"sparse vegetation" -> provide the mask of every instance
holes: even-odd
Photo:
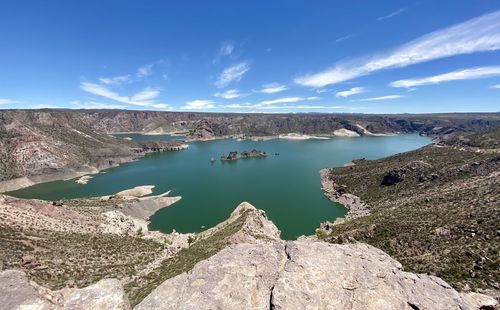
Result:
[[[176,256],[171,259],[164,261],[161,266],[145,276],[128,283],[125,287],[132,305],[136,305],[141,301],[155,288],[167,279],[171,278],[184,272],[191,270],[195,264],[212,256],[217,253],[229,244],[229,238],[241,229],[249,212],[245,211],[234,221],[227,224],[205,238],[200,238],[192,242],[189,247],[180,251]]]
[[[331,242],[348,242],[355,240],[366,242],[380,248],[401,262],[406,270],[437,275],[460,289],[498,289],[500,274],[499,268],[500,232],[500,154],[446,146],[428,146],[421,149],[373,161],[356,161],[356,166],[331,169],[331,177],[339,184],[346,185],[347,191],[358,196],[374,208],[369,216],[357,218],[335,225],[330,235],[320,237]],[[385,186],[380,184],[387,172],[397,169],[404,171],[404,180],[393,185]]]

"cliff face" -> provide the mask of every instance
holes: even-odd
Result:
[[[226,221],[202,233],[190,236],[189,240],[181,246],[176,240],[183,239],[178,236],[163,245],[168,251],[158,249],[159,244],[148,240],[147,236],[131,235],[125,240],[118,236],[114,243],[136,244],[127,248],[127,254],[124,258],[114,257],[122,264],[137,254],[152,261],[146,263],[142,262],[125,269],[133,274],[125,276],[115,273],[119,280],[95,278],[88,287],[76,288],[72,280],[64,287],[52,287],[49,279],[47,288],[29,280],[23,272],[10,270],[0,271],[0,300],[4,309],[36,308],[41,309],[129,309],[131,304],[138,309],[361,309],[477,309],[482,306],[494,306],[497,301],[484,295],[472,293],[459,293],[442,280],[433,276],[404,272],[400,264],[380,250],[362,243],[340,245],[328,243],[311,238],[302,238],[297,241],[284,241],[279,238],[279,231],[263,212],[246,203],[241,203]],[[87,238],[94,240],[91,248],[79,252],[76,257],[98,255],[104,239],[109,238],[109,234],[100,232]],[[72,201],[81,205],[67,214],[63,212],[64,206],[58,207],[57,218],[62,219],[69,217],[78,225],[77,213],[88,214],[90,210],[85,205],[91,202]],[[1,222],[0,227],[8,227],[29,237],[31,225],[22,219],[14,225]],[[18,211],[18,204],[44,204],[40,202],[11,200],[5,198],[11,211]],[[35,260],[53,251],[45,242],[43,253],[33,249]],[[146,248],[138,246],[138,239],[149,242],[157,247],[146,252]],[[101,212],[103,207],[94,201],[92,206]],[[18,251],[12,251],[13,256],[27,250],[21,246]],[[46,268],[47,274],[52,274],[54,266]],[[23,265],[24,270],[32,274],[29,266]],[[30,239],[15,238],[29,244]],[[86,272],[74,276],[81,277],[89,276]],[[66,228],[73,229],[78,234],[78,226]],[[74,258],[59,256],[71,262]],[[117,255],[106,253],[105,257]],[[44,236],[40,231],[36,236]]]
[[[59,174],[54,178],[62,178],[66,176],[76,176],[80,172],[84,173],[94,172],[98,169],[109,167],[121,162],[130,160],[134,157],[130,144],[125,141],[119,141],[102,132],[98,132],[84,121],[74,117],[73,113],[51,113],[36,111],[1,111],[0,116],[0,181],[29,176],[36,182],[38,176],[43,178],[44,175]],[[0,186],[0,191],[9,189]],[[30,180],[23,181],[30,185]]]

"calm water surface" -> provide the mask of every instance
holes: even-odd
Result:
[[[311,140],[295,141],[278,139],[266,141],[240,141],[229,139],[204,142],[192,142],[187,150],[176,152],[168,152],[151,154],[136,162],[125,164],[96,175],[87,185],[76,184],[73,180],[44,183],[10,193],[17,197],[46,199],[50,200],[112,194],[122,190],[141,185],[156,185],[153,195],[172,190],[171,195],[181,195],[182,199],[170,207],[162,209],[152,216],[150,228],[168,233],[174,229],[180,232],[197,232],[213,226],[226,219],[240,202],[247,201],[260,209],[266,210],[268,217],[281,229],[283,239],[293,239],[299,236],[312,234],[321,222],[343,216],[347,211],[340,205],[332,203],[322,194],[319,173],[321,168],[340,166],[354,158],[376,159],[400,152],[416,149],[431,142],[429,138],[411,134],[386,137],[333,138],[326,140]],[[271,155],[266,158],[245,159],[232,162],[219,162],[220,154],[235,151],[251,150],[253,148],[266,151]],[[150,137],[128,134],[135,140],[168,139],[174,138],[169,136],[158,136]],[[211,157],[218,159],[213,163],[209,162]]]

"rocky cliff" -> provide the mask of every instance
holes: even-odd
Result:
[[[131,275],[114,274],[119,280],[95,278],[90,285],[77,288],[73,282],[57,288],[46,282],[49,287],[40,286],[23,272],[10,270],[0,271],[0,301],[4,309],[129,309],[131,303],[137,309],[361,309],[477,309],[481,307],[494,307],[497,301],[487,296],[474,293],[459,293],[442,280],[433,276],[405,272],[399,263],[377,248],[361,243],[340,245],[323,242],[311,237],[293,241],[284,241],[279,238],[279,231],[263,212],[246,203],[241,203],[226,221],[202,233],[190,236],[188,242],[181,246],[165,242],[168,249],[165,256],[157,249],[152,261],[132,266]],[[14,225],[2,221],[3,226],[30,236],[28,224],[21,220]],[[67,215],[57,207],[59,220],[71,216],[76,223],[74,211],[83,216],[80,209],[74,209]],[[32,249],[37,258],[54,250],[45,243],[43,249]],[[77,256],[89,256],[100,248],[90,245],[89,250],[80,252]],[[139,235],[129,235],[125,244],[147,239]],[[127,248],[129,258],[144,249],[136,246]],[[32,243],[37,239],[15,238],[25,245]],[[7,207],[16,210],[18,203],[8,200]],[[100,238],[107,239],[108,233],[100,233]],[[25,264],[22,269],[29,272],[31,267]],[[48,272],[53,273],[54,266],[47,266]],[[102,271],[117,265],[118,260]],[[31,205],[33,201],[24,201],[23,204]],[[73,259],[65,256],[64,251],[60,258]],[[22,253],[26,248],[21,247],[17,250]],[[77,277],[86,276],[85,272]]]

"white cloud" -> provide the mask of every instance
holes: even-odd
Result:
[[[355,100],[352,101],[356,101],[363,102],[370,101],[378,101],[387,100],[391,100],[403,98],[405,97],[401,95],[387,95],[386,96],[374,97],[361,99]]]
[[[321,89],[316,89],[316,93],[320,94],[323,93],[330,92],[331,90],[332,89],[319,88]]]
[[[11,104],[22,103],[21,101],[10,99],[4,99],[0,98],[0,105],[3,104]]]
[[[222,88],[233,82],[238,82],[242,79],[246,72],[250,71],[250,65],[246,62],[242,62],[227,68],[220,74],[215,84],[218,88]]]
[[[296,109],[300,110],[307,109],[315,110],[322,109],[337,109],[348,108],[344,106],[339,106],[317,105],[303,105],[305,104],[299,105],[270,105],[254,104],[247,102],[246,103],[236,104],[225,105],[224,108],[237,109],[255,109],[256,111],[261,110],[268,110],[287,109],[285,110]]]
[[[346,108],[343,106],[335,106],[315,105],[287,105],[277,106],[271,105],[273,106],[267,106],[260,108],[263,109],[339,109]]]
[[[136,94],[131,97],[125,96],[120,95],[104,86],[92,83],[87,82],[83,82],[79,85],[81,89],[89,93],[109,99],[119,102],[133,105],[142,106],[146,106],[161,109],[168,109],[171,107],[169,105],[162,103],[150,102],[147,98],[152,99],[151,95],[154,93],[151,89],[147,88]],[[157,95],[156,93],[154,99],[159,95],[159,91]]]
[[[496,84],[496,85],[491,86],[491,88],[498,89],[500,89],[500,84]]]
[[[89,102],[73,101],[72,104],[75,105],[75,108],[80,109],[123,109],[127,107],[126,105],[112,104],[103,103],[91,101]]]
[[[406,11],[408,9],[406,8],[401,8],[397,10],[386,15],[382,16],[376,19],[379,21],[383,21],[383,20],[391,18],[396,16]]]
[[[160,93],[161,92],[157,89],[151,88],[149,87],[133,95],[131,98],[132,101],[148,101],[156,98],[159,97]]]
[[[278,99],[262,101],[260,104],[263,105],[270,105],[278,103],[293,103],[301,101],[312,100],[316,100],[321,98],[317,97],[305,97],[307,98],[299,97],[286,97],[284,98],[278,98]]]
[[[262,101],[256,104],[248,102],[237,104],[231,104],[223,106],[227,108],[238,109],[258,109],[256,110],[265,109],[287,109],[291,108],[304,109],[308,107],[312,109],[318,109],[321,107],[327,107],[331,108],[331,106],[309,105],[287,105],[290,103],[295,103],[303,101],[310,101],[320,99],[319,97],[287,97],[271,100]]]
[[[206,109],[210,109],[215,107],[215,102],[211,100],[194,100],[185,103],[185,106],[181,107],[181,109],[186,110],[193,110]]]
[[[236,89],[231,89],[224,92],[218,92],[213,95],[216,97],[227,99],[233,99],[247,96],[247,94],[243,94],[241,93]]]
[[[318,88],[349,80],[384,69],[405,67],[411,65],[436,59],[458,55],[499,50],[500,46],[500,11],[496,11],[441,30],[436,31],[423,36],[400,47],[388,53],[368,58],[356,59],[352,61],[339,63],[335,66],[317,73],[297,77],[294,81],[298,84]]]
[[[336,97],[341,97],[345,98],[353,95],[360,94],[366,92],[366,89],[362,87],[353,87],[348,90],[342,91],[336,93]]]
[[[124,76],[119,76],[108,78],[103,78],[105,77],[99,78],[99,80],[100,82],[107,85],[111,85],[115,84],[117,85],[125,83],[131,82],[131,78],[130,75],[122,75]]]
[[[50,104],[49,104],[36,104],[28,106],[28,109],[67,109],[69,108]]]
[[[153,64],[148,64],[150,65],[146,65],[139,68],[136,74],[139,78],[147,77],[148,76],[152,75],[152,72]]]
[[[412,79],[407,79],[390,82],[390,86],[395,87],[401,87],[410,88],[423,85],[438,84],[442,82],[461,80],[479,79],[484,78],[500,75],[500,66],[494,66],[490,67],[482,67],[472,68],[461,70],[451,72],[434,76]]]
[[[260,92],[268,94],[271,94],[280,92],[284,91],[288,89],[287,86],[276,83],[271,83],[263,85],[260,91]]]

